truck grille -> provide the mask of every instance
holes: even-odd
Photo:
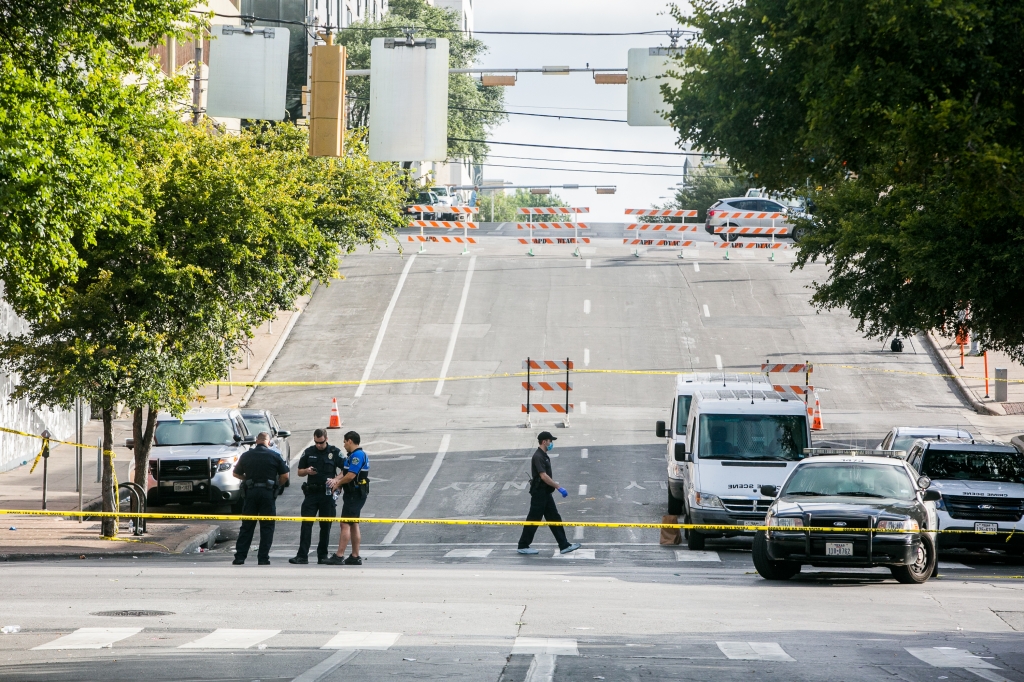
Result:
[[[1020,521],[1024,513],[1024,500],[1017,498],[981,497],[967,496],[949,496],[943,495],[943,503],[950,516],[955,519],[991,521]]]
[[[770,499],[760,500],[737,498],[721,498],[723,504],[726,510],[733,513],[740,513],[759,514],[762,516],[766,514],[772,502]]]
[[[192,480],[201,478],[206,479],[210,478],[210,473],[209,460],[205,459],[191,459],[187,460],[160,460],[159,476],[160,480]]]
[[[809,522],[805,520],[805,524],[810,527],[836,528],[839,533],[845,532],[842,529],[870,529],[872,526],[870,518],[866,517],[835,517],[811,515]],[[844,524],[840,526],[836,524]]]

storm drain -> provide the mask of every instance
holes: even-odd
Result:
[[[174,615],[173,612],[150,610],[116,610],[114,611],[93,612],[89,615],[111,617],[149,617]]]
[[[1024,403],[1018,402],[1012,403],[1008,402],[1006,403],[1001,403],[1007,415],[1024,415]]]

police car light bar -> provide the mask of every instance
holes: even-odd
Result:
[[[842,455],[887,457],[901,459],[905,459],[907,454],[904,450],[879,450],[859,448],[837,449],[839,448],[804,448],[803,453],[808,456]]]

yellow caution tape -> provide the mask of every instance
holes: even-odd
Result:
[[[32,474],[39,462],[47,448],[49,443],[49,439],[44,437],[40,436],[43,442],[40,450],[34,460],[31,468],[29,473]],[[21,434],[24,435],[31,435],[29,434]]]
[[[696,530],[743,532],[763,531],[782,532],[821,532],[838,533],[847,532],[880,534],[953,533],[979,534],[973,530],[946,529],[942,530],[868,529],[823,527],[805,527],[797,529],[786,527],[758,525],[698,524],[672,524],[635,522],[541,521],[462,519],[409,519],[281,516],[252,515],[144,513],[122,512],[97,512],[18,510],[0,509],[0,515],[108,518],[140,518],[160,520],[215,521],[245,521],[326,522],[378,524],[436,525],[461,526],[548,526],[602,528],[630,528]],[[1016,530],[980,534],[1012,536]]]

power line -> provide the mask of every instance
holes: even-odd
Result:
[[[678,178],[684,177],[682,173],[649,173],[630,171],[616,171],[600,170],[565,168],[559,168],[528,166],[523,165],[497,164],[486,163],[483,165],[491,167],[517,168],[566,172],[591,173],[604,174],[627,175],[658,176]]]
[[[601,148],[592,148],[576,147],[557,145],[547,145],[528,143],[521,143],[463,138],[449,137],[448,140],[494,145],[522,146],[539,148],[605,152],[616,153],[646,154],[680,156],[706,156],[701,152],[672,152],[637,150],[628,150]]]
[[[520,160],[586,164],[599,165],[626,166],[634,166],[650,168],[671,168],[684,170],[685,166],[665,164],[635,163],[613,162],[588,161],[578,160],[511,156],[498,155],[488,154],[487,158],[494,158]]]
[[[449,106],[449,109],[487,113],[551,118],[594,121],[626,123],[627,119],[611,119],[550,114],[540,114],[536,113],[493,110],[465,107],[457,107]],[[370,98],[351,96],[347,96],[347,99],[364,102],[368,102]]]

